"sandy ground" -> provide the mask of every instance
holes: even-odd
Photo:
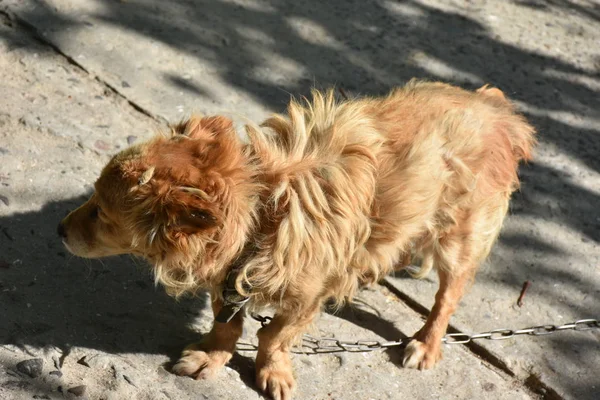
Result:
[[[258,122],[270,112],[282,110],[290,94],[306,94],[312,85],[338,85],[351,94],[379,94],[414,77],[446,80],[471,89],[488,82],[504,90],[541,132],[535,161],[521,170],[523,188],[514,201],[499,243],[451,323],[462,333],[562,323],[600,315],[600,3],[580,0],[408,1],[332,1],[326,2],[246,0],[193,1],[125,0],[0,1],[0,138],[0,399],[242,399],[261,398],[254,385],[253,351],[241,351],[215,380],[201,382],[174,376],[167,371],[183,346],[210,329],[211,317],[206,296],[176,302],[154,286],[145,263],[125,257],[89,262],[69,256],[54,233],[59,220],[89,194],[96,176],[110,155],[194,111],[231,114],[241,123],[246,117]],[[445,347],[445,358],[435,370],[424,372],[401,369],[399,349],[356,354],[294,355],[299,399],[503,398],[596,399],[600,396],[600,330],[592,330]],[[411,335],[420,325],[432,303],[437,284],[433,276],[419,282],[400,275],[361,293],[358,304],[335,315],[323,314],[315,334],[349,340],[365,339],[392,340]],[[252,345],[258,324],[249,319],[243,341]],[[524,281],[532,282],[521,308],[515,304]]]

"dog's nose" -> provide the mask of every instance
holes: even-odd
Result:
[[[62,238],[66,238],[67,236],[64,224],[62,222],[58,224],[57,231],[58,235]]]

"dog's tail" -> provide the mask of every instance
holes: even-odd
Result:
[[[486,84],[476,91],[480,95],[485,96],[487,103],[499,108],[503,108],[509,110],[509,115],[503,119],[506,134],[511,144],[513,154],[517,162],[524,161],[528,161],[532,159],[532,150],[536,143],[535,135],[536,131],[526,120],[522,115],[516,113],[513,103],[509,101],[501,90],[494,87],[490,87]]]
[[[428,252],[423,254],[421,258],[421,262],[419,266],[410,265],[407,269],[407,271],[411,277],[418,279],[422,279],[428,276],[434,265],[434,260],[432,252]]]

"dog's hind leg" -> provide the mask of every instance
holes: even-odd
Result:
[[[239,312],[227,323],[220,323],[215,320],[211,330],[203,339],[201,342],[189,345],[182,353],[181,357],[173,367],[173,372],[179,375],[190,376],[196,379],[205,379],[214,376],[231,358],[235,350],[237,340],[241,337],[243,330],[243,312]],[[211,296],[213,312],[216,318],[216,316],[224,305],[217,295]]]
[[[292,312],[278,312],[267,326],[260,329],[258,333],[259,345],[256,361],[257,378],[257,386],[275,400],[290,400],[295,384],[291,361],[289,355],[290,348],[301,334],[309,326],[320,309],[321,301],[310,307]]]
[[[465,288],[472,274],[467,269],[459,273],[455,273],[444,270],[438,270],[440,281],[440,287],[436,296],[435,303],[429,315],[425,324],[414,336],[405,349],[404,354],[403,365],[410,368],[427,369],[431,368],[442,358],[441,345],[441,339],[445,335],[449,322],[451,316],[454,312],[463,294]]]
[[[458,223],[452,229],[444,234],[432,248],[434,265],[438,272],[440,286],[435,298],[435,303],[425,324],[413,337],[405,349],[403,364],[407,368],[430,369],[442,358],[441,341],[446,332],[450,318],[455,311],[464,293],[465,289],[471,282],[479,265],[487,256],[501,228],[503,219],[508,207],[508,197],[503,194],[497,196],[490,198],[486,204],[476,210],[463,211],[457,219]]]

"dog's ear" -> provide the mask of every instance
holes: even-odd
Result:
[[[216,135],[218,135],[224,132],[233,130],[233,121],[227,117],[221,116],[213,116],[211,117],[206,117],[201,119],[201,126],[205,129],[211,132]]]
[[[193,234],[208,230],[217,226],[219,220],[210,210],[206,209],[197,208],[195,209],[190,209],[182,210],[176,218],[175,221],[175,229],[186,234]]]
[[[499,89],[495,87],[491,87],[487,84],[476,90],[476,92],[487,96],[494,97],[495,97],[502,100],[506,100],[506,98],[503,92]]]
[[[172,127],[174,133],[177,134],[186,136],[192,139],[211,138],[222,133],[231,131],[234,129],[232,120],[223,116],[218,116],[204,117],[192,116],[191,118]]]
[[[164,205],[165,211],[168,215],[169,225],[174,231],[190,234],[198,233],[209,230],[216,227],[220,221],[220,213],[214,199],[201,189],[186,187],[178,187],[173,189],[170,198]]]
[[[174,187],[163,181],[151,179],[149,171],[141,174],[138,183],[131,192],[135,201],[139,205],[136,213],[141,231],[153,232],[150,239],[151,243],[161,238],[169,242],[176,240],[183,235],[189,235],[206,232],[211,232],[221,224],[222,214],[215,198],[199,188],[178,186]]]

